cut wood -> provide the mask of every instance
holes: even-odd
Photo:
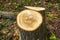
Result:
[[[26,6],[24,7],[35,11],[42,11],[46,9],[42,7],[36,7],[30,6]]]
[[[26,31],[33,31],[40,27],[43,21],[43,19],[41,13],[35,11],[29,10],[25,10],[21,12],[17,15],[17,23],[20,28]]]

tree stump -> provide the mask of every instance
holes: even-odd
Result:
[[[45,11],[40,11],[41,15],[42,13],[43,19],[43,23],[42,24],[37,30],[33,31],[25,31],[19,28],[20,29],[21,39],[22,40],[46,40],[46,32],[48,31],[46,31],[45,18]]]

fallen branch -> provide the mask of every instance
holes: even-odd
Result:
[[[9,12],[1,12],[0,10],[0,18],[10,19],[15,20],[17,15],[18,14],[16,14]]]

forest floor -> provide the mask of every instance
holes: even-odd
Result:
[[[46,8],[46,12],[45,13],[46,13],[46,24],[47,24],[47,27],[50,31],[53,32],[57,37],[60,38],[60,3],[55,3],[54,1],[47,1],[47,2],[46,1],[44,6]],[[19,37],[18,34],[19,32],[17,32],[15,30],[17,30],[18,31],[18,27],[17,28],[16,21],[14,21],[13,20],[12,21],[10,19],[3,19],[3,18],[0,18],[0,30],[2,30],[0,31],[0,40],[3,40],[3,39],[6,40],[8,38],[8,40],[11,38],[14,38],[14,40],[18,40]],[[5,0],[0,0],[0,11],[13,12],[13,13],[19,13],[23,9],[23,6],[28,5],[30,4],[31,6],[39,6],[40,7],[41,5],[40,5],[40,2],[38,3],[38,1],[37,1],[34,3],[33,4],[31,3],[31,4],[28,2],[28,3],[25,2],[26,4],[24,4],[24,2],[21,3],[20,5],[19,1],[16,1],[16,0],[15,1],[9,1],[7,0],[5,1]],[[14,35],[12,35],[14,33]],[[9,39],[8,37],[10,37]],[[14,29],[11,29],[14,28]],[[12,31],[12,30],[14,30]],[[11,37],[10,36],[11,35]],[[12,37],[12,36],[14,36]],[[6,36],[7,35],[7,36]],[[15,38],[16,38],[16,39]],[[13,40],[13,39],[12,40]]]

